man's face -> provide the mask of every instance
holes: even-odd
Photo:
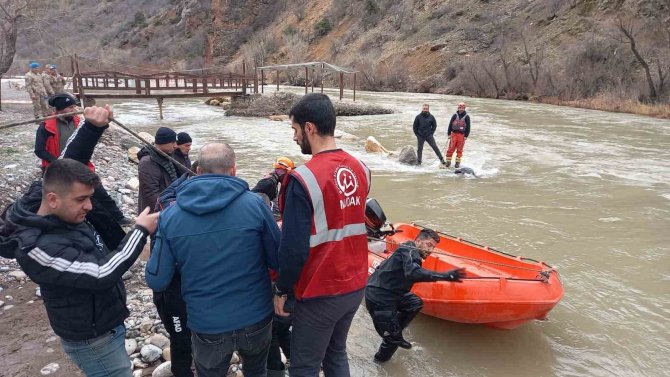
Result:
[[[75,182],[70,186],[69,190],[65,190],[61,193],[51,192],[47,194],[49,205],[51,209],[51,213],[55,215],[65,222],[72,224],[81,224],[85,219],[86,215],[92,208],[92,204],[90,199],[94,191],[94,187]]]
[[[183,155],[188,155],[190,151],[192,143],[190,141],[189,143],[185,143],[177,146],[181,151]]]
[[[424,259],[425,260],[432,252],[437,243],[435,240],[431,239],[425,239],[423,240],[418,240],[415,242],[419,252],[423,260]]]
[[[311,146],[307,137],[304,127],[302,127],[297,123],[293,121],[293,118],[291,118],[292,123],[291,125],[293,129],[294,133],[293,140],[299,145],[301,149],[301,153],[306,154],[312,154]],[[305,127],[308,125],[306,123]]]
[[[465,111],[465,106],[463,105],[459,105],[457,109],[458,112],[461,113]]]
[[[156,147],[166,154],[172,154],[175,150],[177,147],[176,140],[175,142],[164,144],[156,144]]]
[[[424,104],[422,108],[422,112],[426,113],[429,112],[429,105],[425,104]]]

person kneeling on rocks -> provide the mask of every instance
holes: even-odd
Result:
[[[378,352],[374,356],[374,360],[378,362],[388,361],[399,347],[410,349],[412,345],[402,337],[402,330],[406,328],[423,306],[422,299],[410,291],[414,283],[419,282],[449,281],[458,282],[466,275],[463,268],[454,269],[444,273],[436,272],[422,268],[421,264],[432,252],[440,239],[435,231],[426,228],[421,230],[414,242],[410,241],[404,243],[387,259],[381,263],[369,278],[365,290],[365,299],[366,307],[371,316],[376,330],[383,340]]]

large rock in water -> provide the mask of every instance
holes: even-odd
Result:
[[[413,147],[408,145],[409,146],[404,146],[399,153],[399,157],[398,159],[400,163],[411,165],[416,165],[417,161],[417,156],[415,151]]]
[[[372,136],[369,136],[366,140],[365,145],[365,149],[367,152],[378,153],[391,153],[387,150],[386,150],[376,138]]]

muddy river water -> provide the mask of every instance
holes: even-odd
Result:
[[[565,296],[544,322],[534,321],[509,332],[480,326],[450,323],[420,314],[405,332],[414,346],[410,351],[399,350],[391,361],[381,366],[371,361],[380,341],[364,308],[360,308],[351,330],[348,345],[353,375],[359,376],[661,376],[670,373],[670,220],[670,121],[629,115],[499,100],[467,99],[473,127],[465,148],[463,165],[475,169],[480,178],[460,177],[438,167],[438,161],[430,148],[424,148],[424,164],[420,168],[400,165],[392,158],[364,152],[364,139],[373,134],[389,151],[415,144],[411,123],[425,101],[438,121],[436,139],[442,149],[446,142],[446,125],[461,97],[425,94],[357,92],[357,100],[394,108],[396,114],[338,118],[337,128],[357,136],[358,141],[338,141],[339,145],[363,160],[374,171],[371,195],[379,200],[391,222],[415,222],[511,253],[545,261],[558,269],[564,282]],[[293,141],[289,123],[257,118],[224,117],[221,108],[207,106],[198,101],[165,101],[165,121],[158,121],[155,102],[126,102],[115,105],[119,120],[134,128],[152,133],[160,124],[191,133],[195,149],[207,141],[225,141],[235,148],[238,160],[238,174],[253,185],[269,169],[274,158],[285,155],[300,163],[306,160]]]

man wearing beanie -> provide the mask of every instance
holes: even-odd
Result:
[[[173,156],[176,160],[186,167],[190,169],[192,165],[189,157],[189,153],[191,148],[192,143],[192,139],[188,133],[184,132],[180,132],[177,136],[177,148],[174,153]],[[182,168],[178,166],[179,175],[187,172]]]
[[[46,101],[48,97],[46,89],[44,85],[43,78],[40,72],[40,64],[36,62],[32,62],[30,65],[30,71],[25,74],[25,87],[30,97],[33,104],[33,109],[35,118],[39,118],[41,116],[47,116],[48,114],[47,102]]]
[[[170,335],[171,368],[172,374],[176,377],[193,377],[191,348],[191,333],[187,326],[186,306],[181,293],[181,278],[177,273],[166,289],[160,292],[154,291],[153,300],[159,315],[166,329]],[[144,207],[149,206],[154,211],[158,209],[157,202],[159,195],[174,181],[178,178],[178,169],[175,164],[151,148],[146,146],[138,152],[139,165],[138,169],[139,177],[139,205],[138,214]],[[177,134],[171,128],[161,127],[156,131],[154,144],[156,148],[173,157],[177,144]],[[153,249],[153,238],[151,243]]]

